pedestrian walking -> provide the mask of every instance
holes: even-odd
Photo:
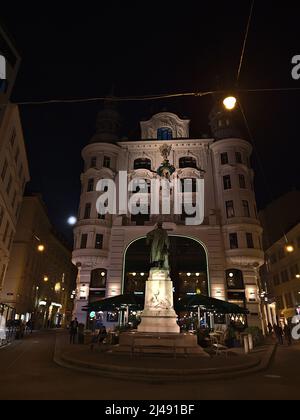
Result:
[[[286,324],[284,327],[284,335],[287,342],[288,346],[291,346],[292,344],[292,332],[290,324]]]
[[[269,321],[268,326],[268,330],[270,336],[273,332],[273,328],[271,323]]]
[[[273,327],[274,332],[278,342],[278,344],[283,345],[283,331],[281,327],[276,324],[274,324]]]
[[[77,318],[75,318],[70,324],[70,344],[75,344],[77,333],[78,335],[78,328],[79,324]]]

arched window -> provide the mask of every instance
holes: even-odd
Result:
[[[165,127],[161,127],[163,128],[159,128],[157,132],[157,136],[158,140],[172,140],[173,138],[173,136],[172,129]]]
[[[99,268],[101,269],[96,269],[91,272],[91,277],[90,288],[93,289],[102,289],[106,288],[107,273],[107,269],[103,269]]]
[[[179,167],[182,168],[197,168],[197,163],[196,159],[190,156],[186,156],[181,158],[180,157],[179,163]]]
[[[139,158],[134,161],[134,170],[143,169],[151,170],[151,160],[147,158]]]

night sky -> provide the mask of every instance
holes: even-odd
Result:
[[[32,8],[28,5],[1,6],[0,19],[14,39],[22,58],[22,64],[12,98],[14,102],[35,100],[85,98],[108,95],[113,84],[115,96],[149,95],[173,92],[214,90],[234,86],[244,34],[250,8],[250,1],[140,1],[100,2],[100,7],[95,8],[95,2],[80,3],[64,10],[61,3],[39,2],[39,7]],[[95,130],[96,114],[103,104],[99,103],[67,104],[20,107],[31,174],[30,191],[41,192],[48,208],[52,223],[71,239],[71,228],[65,224],[69,215],[76,214],[80,195],[81,150],[87,143]],[[241,98],[255,142],[256,150],[253,161],[256,172],[256,188],[259,208],[284,192],[300,187],[299,166],[299,139],[300,91],[284,93],[243,93]],[[239,88],[261,88],[300,87],[300,81],[294,81],[291,76],[291,58],[300,52],[300,31],[297,3],[293,1],[279,2],[256,0]],[[120,104],[119,110],[123,118],[123,137],[137,138],[139,120],[164,109],[191,119],[192,136],[196,137],[209,132],[208,115],[213,105],[212,97],[166,101]]]

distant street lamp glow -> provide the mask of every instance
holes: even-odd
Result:
[[[70,217],[69,217],[67,222],[68,222],[69,225],[74,226],[77,222],[77,218],[73,216],[72,216]]]
[[[44,252],[45,250],[45,246],[41,244],[37,246],[39,247],[37,248],[39,252]]]
[[[237,99],[235,97],[231,96],[224,98],[223,104],[227,110],[232,110],[236,107]]]
[[[61,290],[61,285],[59,282],[55,284],[55,288],[54,289],[56,293],[59,293]]]

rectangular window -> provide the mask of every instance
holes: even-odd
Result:
[[[195,178],[182,178],[181,180],[181,184],[182,192],[189,193],[196,193],[197,191],[197,179]],[[148,189],[148,193],[151,193],[151,181],[150,183],[146,180],[147,181]],[[162,191],[162,186],[161,189]]]
[[[96,234],[95,245],[95,249],[102,249],[103,247],[103,235],[101,234]]]
[[[281,273],[281,282],[283,283],[287,283],[289,280],[289,275],[287,270],[283,270]]]
[[[106,216],[103,214],[98,213],[98,219],[101,220],[105,220]]]
[[[238,240],[237,233],[232,233],[230,234],[229,235],[230,249],[237,249],[238,247]]]
[[[12,176],[10,175],[6,190],[7,194],[9,195],[11,190],[12,180]]]
[[[234,204],[235,203],[231,200],[232,201],[226,201],[226,210],[227,218],[231,218],[235,217]]]
[[[225,190],[231,189],[231,179],[230,175],[226,175],[228,176],[224,176],[223,179],[224,190]]]
[[[299,271],[298,264],[293,264],[295,265],[291,266],[290,270],[291,276],[291,278],[296,278],[296,277],[299,273]]]
[[[86,203],[84,215],[84,219],[90,219],[91,213],[91,203],[88,203],[87,205]]]
[[[140,213],[136,215],[131,214],[131,222],[135,222],[137,226],[144,226],[146,222],[149,222],[150,220],[150,210],[149,208],[148,214],[144,214]]]
[[[273,276],[273,282],[274,286],[276,286],[280,285],[280,278],[278,274],[277,274]]]
[[[81,239],[81,249],[85,249],[87,248],[87,244],[88,236],[87,234],[82,234]]]
[[[246,233],[246,238],[247,246],[249,249],[253,249],[254,248],[254,244],[253,237],[252,233]]]
[[[224,165],[229,163],[228,157],[228,153],[221,153],[221,164]]]
[[[239,185],[241,189],[246,189],[246,185],[245,176],[241,174],[239,176]]]
[[[92,157],[91,159],[91,163],[90,167],[92,168],[96,168],[97,164],[97,157]]]
[[[235,153],[236,159],[236,163],[241,164],[242,164],[242,156],[241,152],[237,152]]]
[[[2,181],[4,181],[6,176],[8,165],[8,163],[6,159],[5,161],[2,169],[1,176]]]
[[[110,168],[111,164],[111,158],[106,156],[104,156],[103,167],[106,168]]]
[[[87,192],[92,192],[94,189],[94,180],[93,178],[88,180],[88,185]]]
[[[245,217],[249,218],[250,216],[249,204],[247,200],[243,200],[242,202],[243,212],[243,217]]]

